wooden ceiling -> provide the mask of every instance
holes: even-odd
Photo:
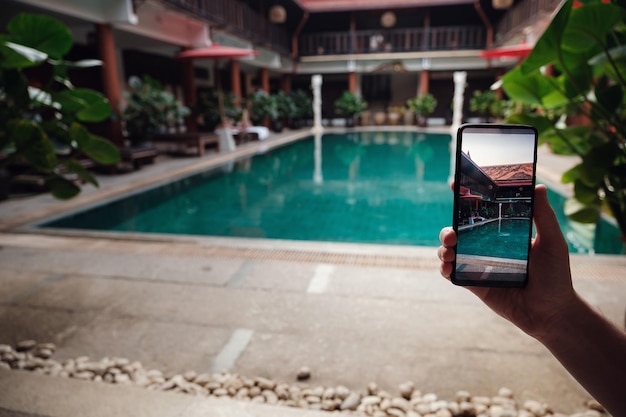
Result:
[[[302,9],[312,13],[319,12],[347,11],[356,10],[392,9],[405,8],[410,8],[432,6],[438,6],[455,5],[473,3],[475,0],[390,0],[386,1],[376,0],[294,0]]]

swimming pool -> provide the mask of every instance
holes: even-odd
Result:
[[[526,260],[528,255],[526,241],[527,243],[529,223],[530,219],[503,219],[488,221],[485,223],[478,223],[473,226],[466,227],[458,232],[464,234],[471,235],[471,239],[459,239],[457,250],[459,254],[472,255],[485,255],[487,252],[490,257]]]
[[[62,217],[41,223],[38,227],[89,230],[281,239],[433,246],[439,245],[438,234],[441,227],[451,224],[452,212],[452,195],[447,182],[450,174],[450,135],[428,133],[408,132],[357,132],[325,134],[320,138],[311,137],[192,176],[157,186]],[[572,246],[572,251],[582,251],[586,249]],[[551,199],[563,198],[552,193]]]

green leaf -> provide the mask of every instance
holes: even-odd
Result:
[[[561,87],[561,89],[569,99],[575,98],[581,95],[585,95],[591,86],[593,78],[593,73],[592,69],[587,63],[585,58],[581,56],[568,57],[564,59],[566,60],[565,67],[561,70],[566,71],[558,77],[558,82]]]
[[[84,150],[85,154],[100,164],[108,165],[118,163],[120,160],[120,152],[118,147],[108,140],[99,136],[91,135],[91,140],[88,145]]]
[[[87,103],[86,107],[76,113],[78,120],[85,122],[100,122],[106,120],[111,114],[112,110],[107,99],[99,93],[92,90],[73,90],[79,93]]]
[[[68,172],[75,173],[80,179],[93,185],[98,187],[98,183],[94,176],[85,168],[78,162],[73,159],[67,160],[67,168]]]
[[[613,60],[618,60],[618,59],[626,57],[626,45],[621,45],[610,48],[608,51],[608,55],[604,51],[600,53],[589,59],[588,64],[592,66],[608,62],[609,55]]]
[[[14,17],[7,25],[8,32],[12,35],[15,42],[38,50],[48,55],[53,58],[60,58],[67,53],[71,49],[73,42],[72,36],[68,28],[59,21],[51,17],[43,15],[25,13],[21,13]]]
[[[54,149],[45,132],[40,126],[33,122],[25,119],[22,119],[9,123],[9,134],[13,141],[17,153],[36,168],[48,172],[54,169],[57,163],[56,155]]]
[[[622,102],[623,98],[623,91],[622,86],[618,85],[607,86],[601,82],[596,85],[595,94],[596,98],[599,105],[602,106],[605,111],[610,114],[615,112]]]
[[[564,210],[565,214],[571,219],[583,223],[597,223],[600,217],[600,209],[599,205],[593,205],[583,204],[574,198],[570,198],[565,201]]]
[[[54,176],[54,177],[47,179],[46,183],[50,189],[51,194],[58,199],[66,200],[75,197],[80,191],[80,187],[68,180],[60,176]]]
[[[599,200],[598,193],[598,188],[596,187],[586,185],[582,180],[579,179],[574,182],[574,193],[576,200],[584,204],[591,204]]]
[[[516,67],[503,76],[503,88],[508,96],[513,100],[526,104],[543,105],[543,97],[551,93],[555,90],[546,77],[541,74],[537,71],[527,74],[522,73],[520,67]]]
[[[106,139],[93,135],[88,132],[86,128],[78,123],[73,123],[70,128],[70,136],[77,144],[77,149],[98,163],[107,165],[119,162],[120,158],[119,149],[112,143]]]
[[[580,7],[571,11],[568,23],[563,33],[561,46],[563,50],[578,54],[582,54],[596,48],[599,45],[604,45],[606,36],[613,30],[613,27],[623,19],[625,11],[621,7],[607,3],[594,2]]]
[[[3,42],[2,54],[4,57],[1,64],[2,68],[22,68],[39,65],[47,59],[48,55],[36,49],[13,42],[5,41],[7,42]]]
[[[582,164],[579,164],[571,168],[562,174],[561,182],[566,184],[568,183],[572,183],[579,178],[582,166]]]
[[[28,81],[22,72],[15,69],[8,69],[1,72],[2,76],[0,81],[3,85],[4,92],[9,98],[13,100],[15,106],[15,110],[28,107],[30,103],[30,99],[28,89]]]
[[[53,96],[54,100],[60,104],[65,112],[74,113],[78,120],[85,122],[99,122],[108,118],[111,113],[111,108],[105,97],[101,94],[95,91],[87,89],[74,89],[72,90],[65,90]]]
[[[544,116],[532,113],[517,113],[508,117],[505,121],[505,123],[510,124],[520,124],[531,125],[535,127],[540,135],[543,133],[553,129],[553,126],[549,119]]]
[[[58,65],[63,66],[69,68],[89,68],[101,66],[103,65],[103,61],[94,59],[87,59],[85,60],[75,61],[53,60],[48,61],[53,65]]]
[[[561,7],[559,11],[555,16],[534,47],[530,54],[520,66],[522,74],[528,74],[557,59],[557,52],[560,47],[562,35],[568,21],[572,8],[573,0],[567,0]]]
[[[557,154],[570,155],[584,155],[590,147],[589,140],[589,135],[591,130],[591,126],[573,126],[563,129],[554,129],[546,131],[540,135],[540,143],[549,143],[552,150]]]
[[[596,147],[595,147],[588,151],[583,157],[580,179],[589,186],[596,186],[602,182],[610,167],[614,165],[614,161],[619,152],[619,151],[614,143],[607,143]]]

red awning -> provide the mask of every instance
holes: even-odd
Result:
[[[220,45],[214,42],[211,46],[186,50],[175,55],[175,58],[180,59],[213,59],[236,58],[258,55],[258,52],[254,50]]]
[[[489,59],[498,58],[517,58],[522,59],[528,56],[532,50],[534,46],[524,43],[522,44],[507,46],[482,51],[480,55],[483,58]]]

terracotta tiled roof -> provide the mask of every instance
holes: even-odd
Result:
[[[533,168],[533,163],[527,163],[525,164],[497,165],[495,166],[484,166],[480,168],[496,182],[496,184],[501,183],[524,181],[528,181],[532,180]]]
[[[475,0],[390,0],[386,1],[374,0],[294,0],[299,4],[301,8],[310,12],[323,12],[338,11],[361,10],[386,9],[391,9],[415,7],[420,7],[446,5],[456,5],[460,4],[473,3]]]

